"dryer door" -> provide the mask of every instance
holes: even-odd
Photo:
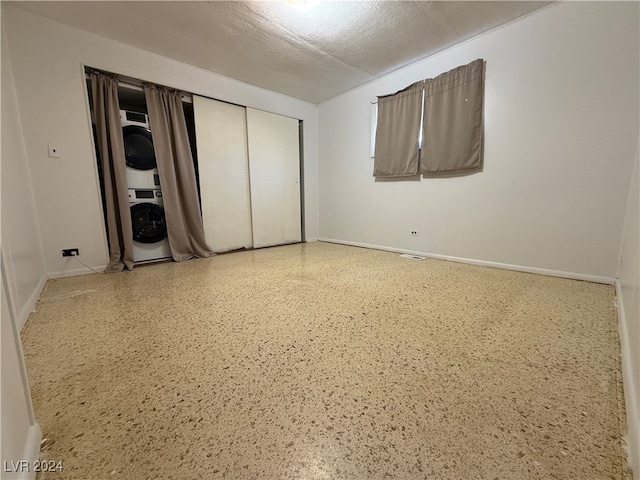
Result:
[[[126,165],[135,169],[142,170],[149,170],[157,167],[151,132],[149,129],[135,125],[123,126],[123,135]]]
[[[149,203],[139,203],[131,206],[131,214],[133,234],[133,240],[141,243],[150,244],[159,242],[167,238],[167,231],[164,210],[160,205]]]

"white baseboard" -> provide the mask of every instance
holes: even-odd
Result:
[[[308,243],[320,241],[318,237],[309,237],[305,239],[305,243]]]
[[[28,460],[30,465],[34,465],[35,461],[39,459],[42,439],[42,432],[40,427],[38,423],[36,423],[30,427],[25,447],[23,459]],[[27,478],[31,479],[35,479],[36,475],[36,472],[29,472],[32,474]]]
[[[633,361],[630,345],[630,340],[628,332],[628,320],[625,313],[624,304],[622,297],[622,289],[619,280],[616,280],[615,285],[618,311],[623,383],[627,424],[626,447],[628,458],[628,462],[633,471],[633,478],[637,480],[640,479],[640,423],[639,386],[635,384],[633,372],[634,367],[639,368],[637,362]]]
[[[35,309],[36,303],[42,292],[47,281],[47,276],[43,275],[40,280],[38,284],[33,291],[21,309],[20,312],[16,312],[16,327],[18,332],[20,332],[24,326],[30,315]]]
[[[84,267],[74,269],[70,269],[56,272],[51,272],[47,274],[48,279],[62,278],[66,277],[83,275],[95,273],[99,272],[102,273],[105,269],[107,265],[102,265],[100,266],[92,267],[95,271],[91,270],[90,268]]]
[[[438,259],[457,262],[523,272],[586,281],[611,285],[615,283],[615,278],[552,270],[540,268],[509,264],[451,256],[435,254],[392,247],[367,244],[327,238],[319,237],[319,241],[334,243],[365,248],[401,253],[405,253]]]

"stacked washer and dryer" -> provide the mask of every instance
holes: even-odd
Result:
[[[143,113],[121,110],[120,115],[122,125],[126,163],[126,172],[133,233],[133,247],[134,259],[135,263],[154,261],[171,257],[164,211],[162,194],[151,132],[149,128],[148,116]]]

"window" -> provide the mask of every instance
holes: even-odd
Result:
[[[378,117],[375,141],[374,177],[397,177],[421,174],[428,175],[458,172],[475,172],[482,168],[483,156],[484,60],[478,59],[473,62],[446,72],[434,78],[418,82],[394,94],[378,97]]]

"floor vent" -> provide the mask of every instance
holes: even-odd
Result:
[[[406,254],[402,254],[401,257],[404,258],[419,260],[423,260],[426,258],[418,255]]]

